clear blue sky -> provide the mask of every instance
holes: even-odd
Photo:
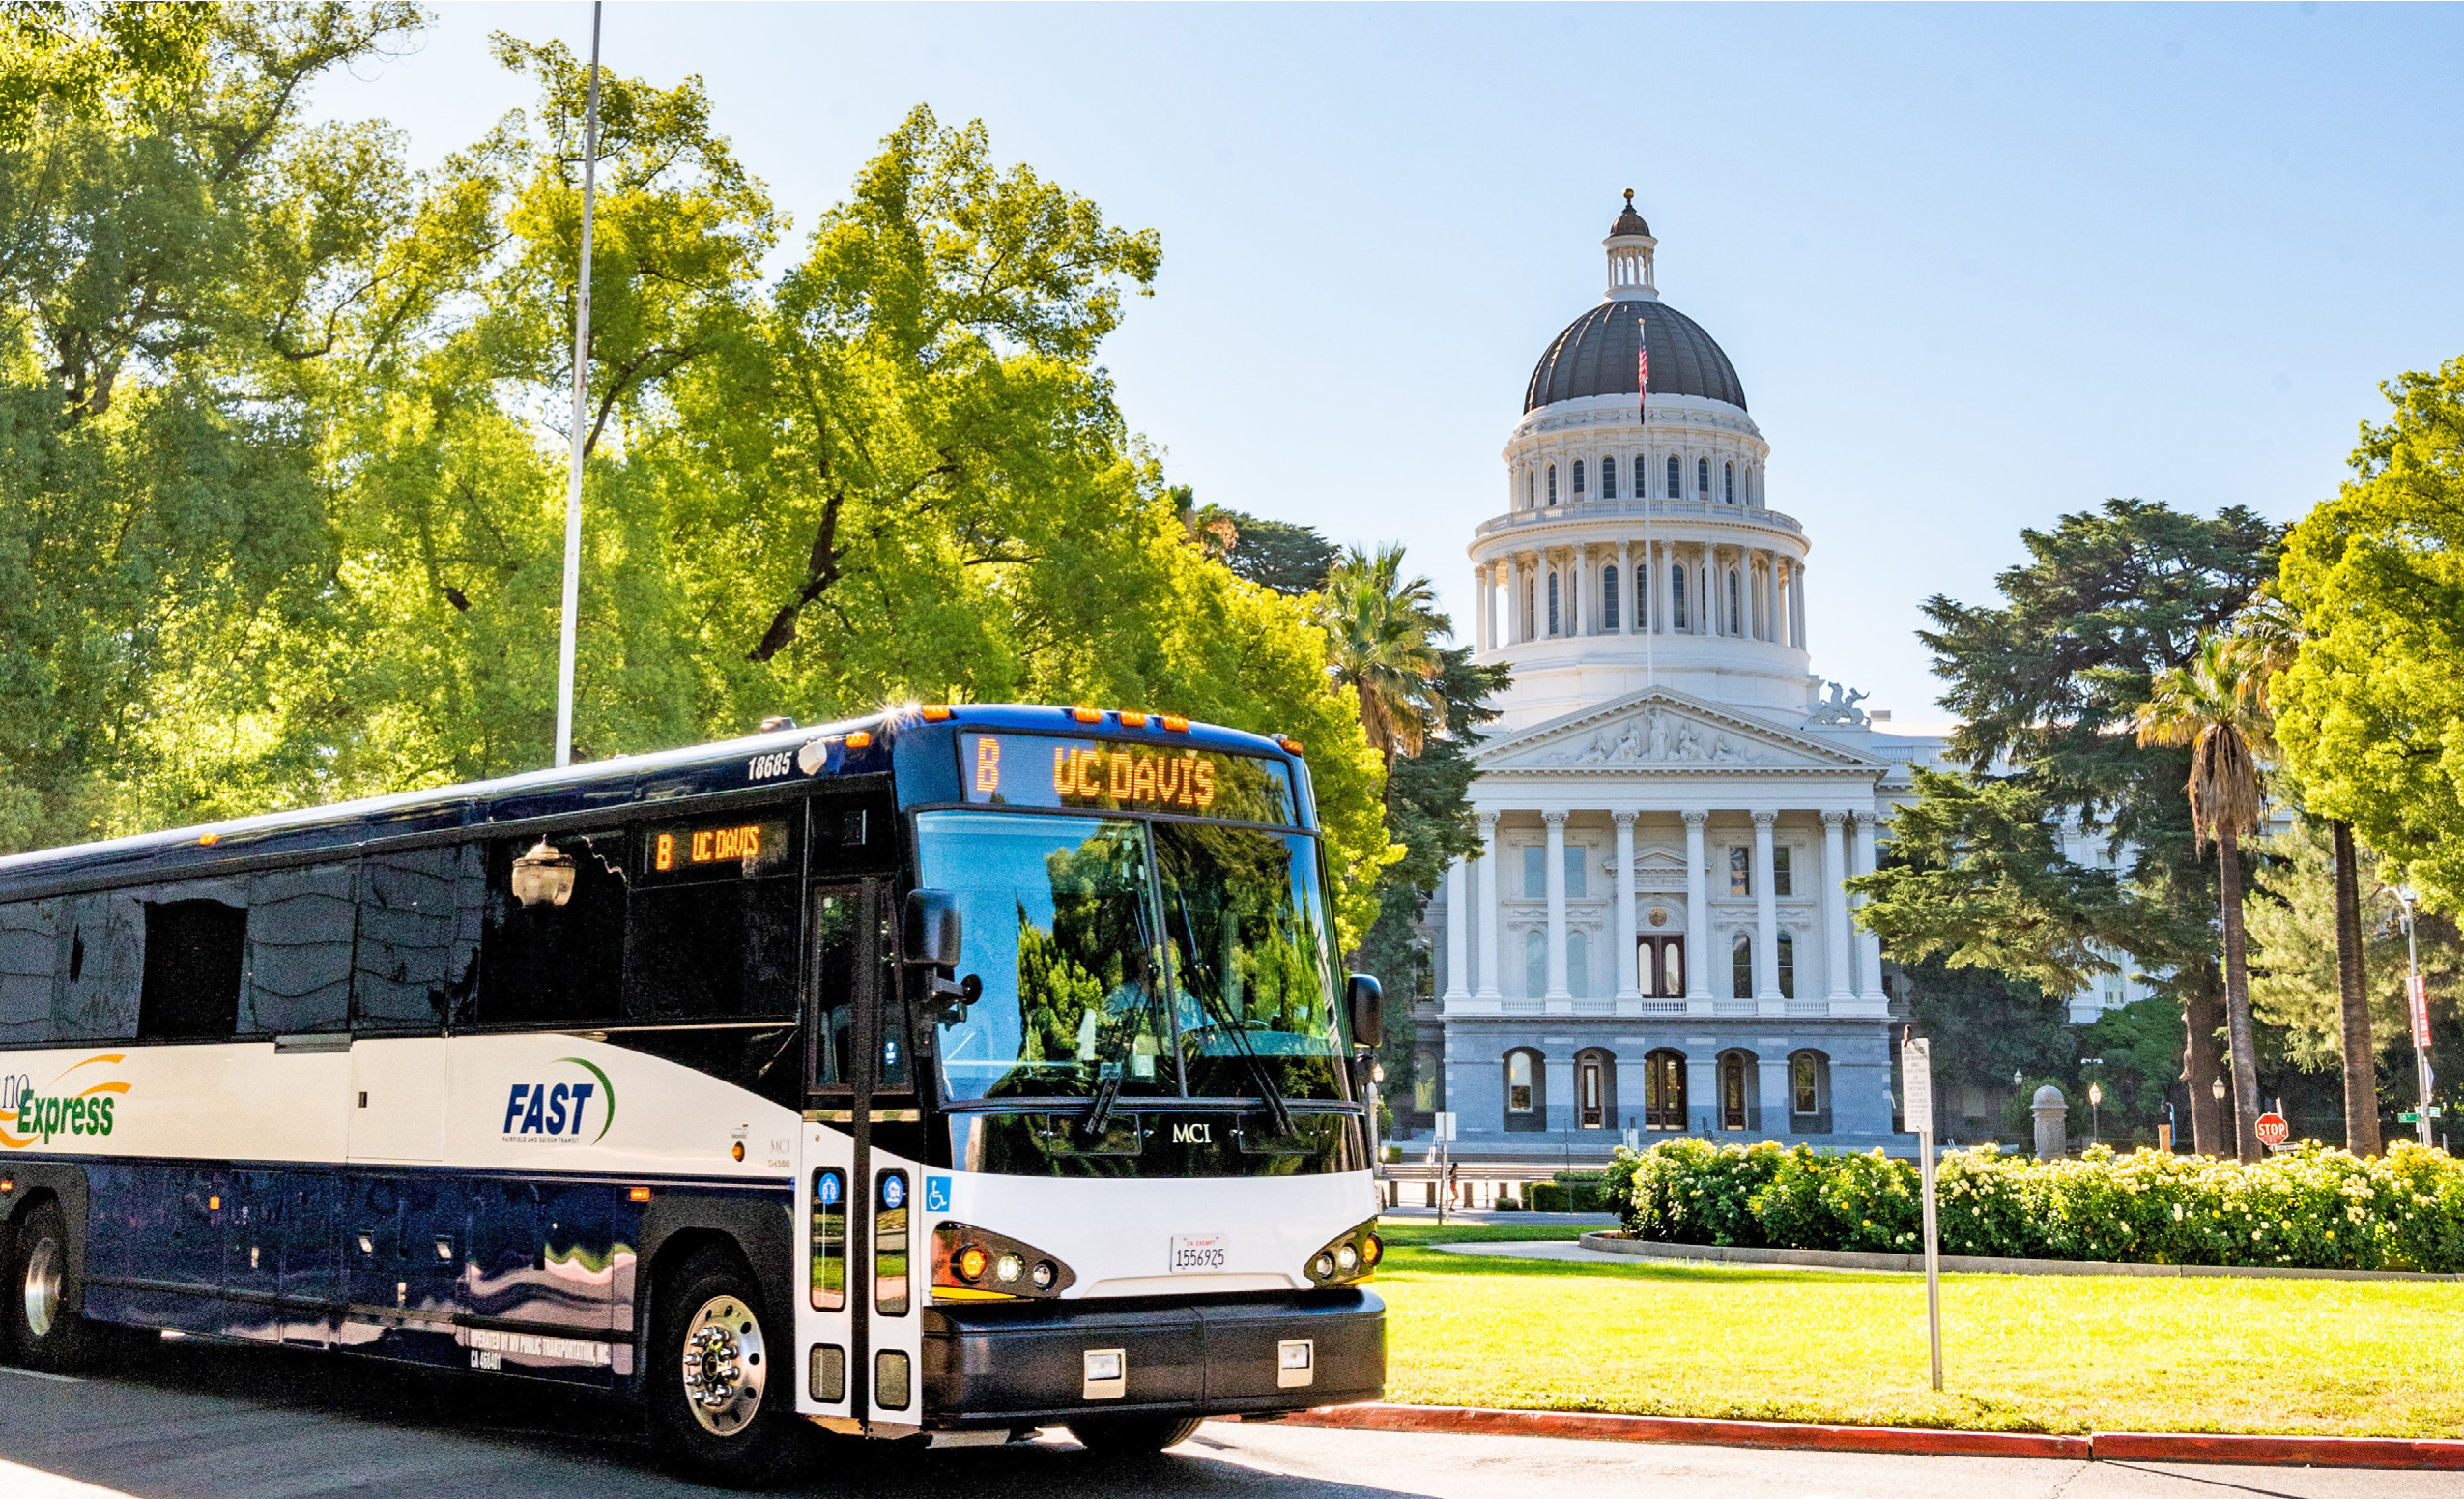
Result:
[[[1536,355],[1601,289],[1600,240],[1628,186],[1657,232],[1662,294],[1723,342],[1772,449],[1769,502],[1806,524],[1815,666],[1907,719],[1937,717],[1916,606],[1934,591],[1975,601],[2020,553],[2018,531],[2120,494],[2203,510],[2237,502],[2289,519],[2337,484],[2359,422],[2383,414],[2377,382],[2464,353],[2463,9],[2281,6],[874,7],[631,3],[607,9],[605,64],[662,82],[700,73],[725,131],[804,233],[909,106],[988,123],[996,151],[1097,200],[1116,222],[1161,231],[1164,273],[1106,350],[1130,418],[1203,500],[1318,526],[1339,541],[1403,540],[1469,630],[1469,533],[1502,500],[1500,454]],[[322,89],[321,110],[395,120],[426,164],[531,99],[486,56],[490,29],[587,46],[587,4],[444,6],[419,51]]]

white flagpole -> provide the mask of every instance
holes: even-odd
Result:
[[[1647,389],[1638,389],[1638,423],[1644,433],[1638,459],[1641,482],[1637,487],[1643,501],[1643,524],[1645,562],[1643,588],[1638,594],[1645,606],[1647,690],[1656,685],[1652,637],[1659,627],[1661,609],[1656,598],[1657,571],[1650,522],[1651,503],[1650,468],[1647,450]],[[1638,345],[1647,354],[1647,327],[1638,314]],[[1647,381],[1641,378],[1644,370],[1638,369],[1638,385],[1647,386]],[[1641,362],[1647,368],[1647,358]]]
[[[581,510],[586,437],[587,349],[595,175],[596,115],[599,93],[599,49],[601,4],[594,0],[585,141],[583,205],[574,343],[570,463],[566,510],[555,763],[560,769],[571,763],[572,731],[581,535]]]

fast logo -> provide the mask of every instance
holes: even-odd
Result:
[[[88,1073],[81,1079],[71,1077],[88,1067],[113,1065],[125,1060],[120,1053],[103,1053],[89,1057],[65,1070],[46,1090],[38,1092],[29,1077],[21,1075],[0,1080],[0,1146],[14,1150],[51,1143],[55,1137],[103,1137],[114,1132],[116,1101],[130,1090],[129,1083],[118,1081],[92,1081],[96,1074]]]
[[[606,1136],[615,1116],[615,1091],[611,1081],[600,1068],[578,1057],[559,1058],[554,1065],[573,1065],[587,1074],[590,1081],[572,1079],[510,1083],[502,1119],[502,1139],[513,1143],[595,1143]],[[595,1121],[595,1133],[585,1132]]]

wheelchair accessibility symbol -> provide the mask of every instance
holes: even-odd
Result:
[[[951,1211],[951,1179],[945,1176],[928,1176],[926,1182],[926,1211],[935,1213]]]

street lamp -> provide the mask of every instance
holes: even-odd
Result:
[[[2100,1139],[2101,1132],[2099,1121],[2099,1112],[2102,1097],[2101,1083],[2091,1082],[2088,1089],[2088,1094],[2091,1105],[2091,1141],[2096,1143]]]
[[[2414,917],[2415,893],[2407,884],[2390,887],[2400,906],[2408,951],[2408,1000],[2414,1043],[2419,1098],[2417,1127],[2420,1141],[2425,1148],[2432,1143],[2431,1125],[2432,1075],[2427,1052],[2426,1000],[2419,967]]]

